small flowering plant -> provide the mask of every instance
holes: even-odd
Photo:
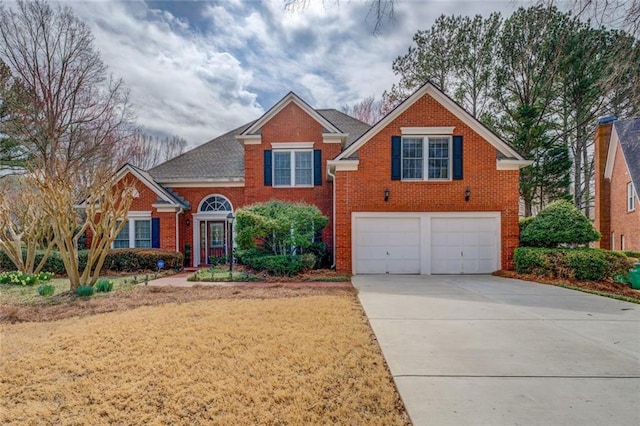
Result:
[[[114,281],[110,279],[102,278],[101,278],[97,280],[95,287],[97,292],[110,292],[113,288]]]
[[[12,271],[10,272],[6,272],[0,273],[0,284],[7,284],[27,286],[31,286],[39,283],[46,282],[50,281],[54,274],[47,272],[42,272],[37,274],[33,274],[25,273],[17,271]]]

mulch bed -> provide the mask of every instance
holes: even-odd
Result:
[[[580,281],[573,279],[561,279],[542,276],[531,274],[520,274],[514,271],[508,271],[502,270],[496,272],[494,275],[507,278],[512,278],[535,282],[543,284],[579,288],[587,291],[604,293],[627,297],[635,300],[640,303],[640,291],[632,289],[626,285],[610,281]]]

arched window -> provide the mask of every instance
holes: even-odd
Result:
[[[218,195],[213,196],[209,197],[201,203],[199,212],[217,212],[232,211],[232,207],[230,202],[225,197]]]

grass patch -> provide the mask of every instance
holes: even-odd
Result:
[[[54,285],[54,292],[52,296],[44,297],[38,294],[38,286],[22,286],[6,284],[0,284],[0,304],[8,305],[57,304],[67,300],[70,289],[70,281],[66,278],[54,278],[46,284]],[[119,277],[108,277],[114,284],[113,291],[126,291],[130,290],[134,287],[133,276],[123,276]],[[92,297],[100,297],[103,295],[96,295]]]
[[[261,278],[254,274],[244,270],[234,270],[231,277],[228,268],[208,268],[197,271],[186,279],[189,281],[196,282],[251,282],[262,281]]]
[[[0,324],[3,340],[0,354],[3,360],[3,379],[0,384],[3,401],[0,424],[36,424],[44,419],[51,424],[87,423],[92,424],[246,424],[337,424],[404,425],[409,421],[355,293],[274,299],[208,300],[156,306],[57,321],[46,326],[36,323]]]

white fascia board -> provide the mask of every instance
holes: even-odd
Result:
[[[170,206],[163,204],[158,204],[154,203],[153,205],[152,203],[152,207],[156,209],[157,212],[162,213],[166,213],[168,212],[173,213],[178,211],[182,208],[178,206]]]
[[[404,135],[452,135],[454,131],[455,127],[401,127],[401,134]]]
[[[526,160],[502,159],[497,159],[496,170],[518,170],[531,165],[534,161]]]
[[[341,143],[345,142],[348,137],[348,133],[323,133],[322,135],[323,139],[323,143],[331,144],[332,143]]]
[[[218,180],[210,179],[212,180],[191,180],[186,179],[182,180],[177,180],[173,181],[163,182],[163,185],[173,188],[186,188],[209,187],[244,187],[245,185],[244,179],[234,180],[226,180],[222,179]]]
[[[619,143],[619,137],[616,130],[615,126],[612,126],[612,130],[610,138],[610,143],[608,149],[604,175],[605,179],[611,179],[612,175],[617,151],[617,147]]]
[[[128,218],[136,219],[137,218],[142,219],[151,218],[153,212],[149,211],[129,211],[126,216]]]
[[[237,140],[245,145],[257,145],[261,144],[261,134],[257,134],[253,135],[236,135],[235,138]]]
[[[272,143],[271,145],[273,150],[284,149],[289,149],[287,150],[296,149],[313,149],[314,145],[314,142],[280,142],[278,143]]]
[[[336,171],[357,171],[359,164],[359,160],[331,160],[327,162],[327,166],[329,170]]]
[[[162,199],[167,202],[175,206],[174,200],[168,197],[164,191],[158,187],[160,186],[155,182],[149,181],[146,177],[142,175],[128,164],[125,164],[118,172],[116,176],[116,182],[120,181],[128,173],[130,173]]]
[[[259,119],[242,133],[242,135],[246,135],[254,133],[259,129],[267,122],[285,108],[289,103],[293,102],[309,115],[322,125],[326,129],[334,133],[339,133],[340,131],[336,127],[323,117],[293,92],[292,91],[276,104]]]

